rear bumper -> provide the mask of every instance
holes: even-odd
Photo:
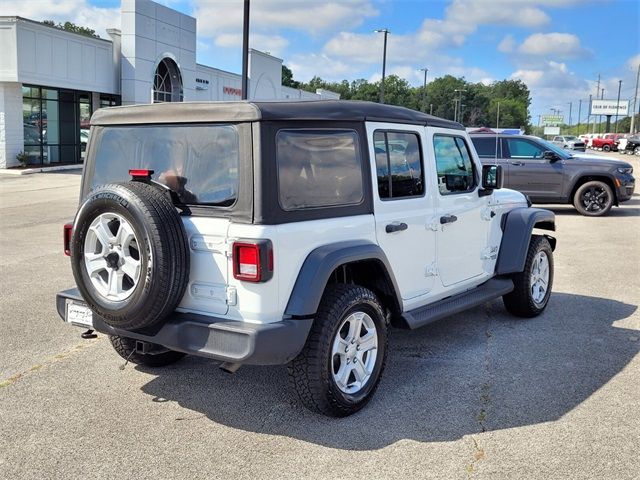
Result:
[[[136,332],[118,329],[107,324],[99,317],[94,314],[93,321],[94,329],[104,334],[121,336],[158,344],[172,350],[228,362],[259,365],[284,364],[296,357],[305,344],[313,319],[290,319],[268,324],[256,324],[217,318],[204,315],[176,312],[169,317],[158,331],[153,334]],[[84,302],[76,288],[59,292],[56,296],[56,305],[59,314],[64,321],[67,301]]]

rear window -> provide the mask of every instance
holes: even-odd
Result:
[[[231,206],[236,202],[238,187],[239,139],[236,128],[231,125],[204,125],[168,126],[130,126],[97,128],[93,151],[95,165],[91,185],[92,189],[99,185],[129,179],[128,169],[154,169],[153,179],[163,183],[177,193],[183,203],[192,204]]]
[[[492,136],[488,137],[472,137],[471,139],[476,150],[480,158],[496,158],[496,156],[499,156],[498,141],[496,136]]]
[[[315,129],[279,130],[276,139],[276,154],[278,173],[279,203],[285,211],[322,207],[360,204],[364,199],[362,173],[362,165],[358,135],[355,131]]]

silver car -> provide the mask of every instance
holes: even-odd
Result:
[[[585,151],[586,147],[584,141],[577,137],[569,135],[563,136],[555,136],[551,142],[555,144],[561,148],[578,151]]]

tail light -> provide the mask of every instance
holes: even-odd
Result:
[[[71,242],[72,233],[73,225],[72,223],[68,223],[64,225],[63,230],[63,241],[64,253],[66,256],[70,256],[71,254],[70,246]]]
[[[233,274],[235,279],[257,283],[268,281],[273,275],[273,252],[272,245],[270,240],[243,240],[234,242],[233,247]]]

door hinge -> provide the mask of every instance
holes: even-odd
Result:
[[[425,276],[426,277],[432,277],[438,276],[438,272],[436,263],[434,262],[426,267]]]
[[[486,221],[490,221],[495,215],[495,212],[490,208],[486,208],[484,209],[483,210],[481,216],[482,219]]]
[[[440,224],[434,219],[433,220],[432,218],[430,222],[426,224],[426,228],[433,231],[438,231],[439,229]]]
[[[233,306],[237,305],[237,291],[236,287],[231,286],[227,286],[229,287],[226,287],[226,304],[229,306]]]
[[[484,248],[483,248],[481,252],[481,260],[489,260],[489,259],[493,260],[497,258],[498,252],[498,246],[488,246]]]

